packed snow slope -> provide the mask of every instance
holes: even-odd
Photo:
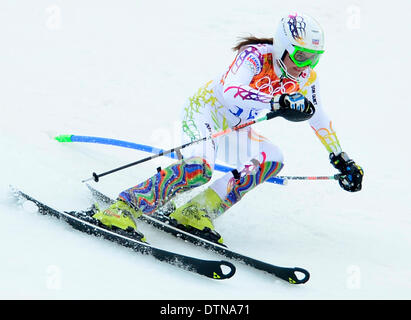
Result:
[[[408,93],[408,22],[403,17],[411,8],[408,0],[385,2],[378,5],[373,1],[292,1],[292,8],[283,1],[264,0],[260,1],[146,1],[124,0],[55,1],[1,0],[0,5],[0,36],[1,42],[0,75],[0,247],[0,299],[411,299],[411,211],[408,203],[410,178],[408,121],[411,117]],[[207,81],[224,72],[234,57],[231,48],[241,35],[272,36],[281,12],[304,11],[316,17],[325,28],[327,49],[317,68],[321,81],[321,96],[343,148],[365,171],[363,191],[352,194],[344,191],[333,181],[290,182],[286,187],[266,183],[214,222],[232,249],[277,265],[304,267],[312,273],[307,285],[294,286],[238,263],[237,273],[232,279],[218,282],[187,272],[103,240],[80,233],[50,217],[40,216],[29,203],[18,207],[8,193],[11,184],[59,209],[71,210],[87,208],[92,200],[81,180],[140,158],[147,155],[134,150],[90,144],[61,144],[52,139],[57,134],[91,135],[125,140],[167,148],[180,144],[178,133],[180,108],[185,99]],[[336,173],[329,163],[327,153],[307,123],[295,123],[275,119],[258,125],[256,129],[277,144],[285,155],[284,175],[330,175]],[[162,158],[105,177],[95,186],[111,196],[151,176],[159,165],[169,165],[171,160]],[[151,243],[182,253],[215,260],[217,255],[141,225]]]

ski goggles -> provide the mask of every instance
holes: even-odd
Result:
[[[324,50],[314,50],[303,48],[298,46],[294,46],[294,50],[290,55],[291,60],[294,62],[297,67],[304,67],[309,66],[313,68],[318,64],[320,57]]]

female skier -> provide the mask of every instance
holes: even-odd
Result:
[[[339,184],[344,190],[352,192],[361,190],[363,170],[343,152],[330,120],[323,110],[319,94],[319,84],[317,75],[314,69],[324,51],[324,33],[317,21],[305,14],[291,14],[282,18],[273,38],[260,38],[250,37],[244,38],[233,48],[236,52],[236,57],[225,73],[214,80],[208,82],[186,101],[182,111],[182,127],[183,143],[189,142],[246,122],[264,112],[273,112],[290,121],[300,121],[307,120],[318,138],[328,151],[331,164],[341,173]],[[105,210],[98,211],[92,216],[107,227],[120,228],[128,231],[138,238],[144,240],[144,236],[137,230],[135,220],[142,214],[151,214],[157,211],[177,194],[205,184],[211,180],[218,147],[227,147],[225,162],[235,162],[236,169],[215,180],[205,189],[181,207],[175,208],[168,213],[169,221],[178,227],[212,241],[223,244],[222,238],[214,229],[212,220],[226,211],[258,185],[279,173],[283,166],[284,160],[280,149],[266,138],[260,135],[249,126],[233,133],[228,139],[210,140],[185,149],[181,160],[161,170],[150,178],[135,186],[120,193],[116,202]],[[235,159],[227,159],[234,154]]]

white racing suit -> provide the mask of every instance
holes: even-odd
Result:
[[[187,100],[182,110],[182,122],[183,144],[249,121],[270,110],[270,101],[275,94],[300,92],[314,104],[316,111],[309,123],[317,136],[329,152],[340,153],[341,148],[331,122],[323,110],[319,96],[319,87],[316,73],[308,68],[301,75],[298,81],[280,77],[281,72],[274,62],[272,45],[262,44],[245,47],[239,52],[226,72],[216,80],[209,81]],[[214,166],[217,158],[227,163],[235,165],[236,169],[225,174],[211,183],[210,188],[216,192],[221,201],[217,215],[224,212],[237,202],[248,192],[271,177],[275,176],[282,169],[284,160],[281,150],[274,144],[250,127],[246,127],[229,135],[211,140],[182,149],[184,158],[137,185],[120,193],[119,198],[137,208],[146,214],[151,214],[177,194],[204,184],[211,180]]]
[[[183,143],[189,142],[246,122],[255,118],[271,109],[270,101],[274,95],[286,93],[300,92],[314,104],[316,111],[313,117],[309,120],[309,124],[328,151],[337,154],[341,152],[341,147],[334,131],[330,120],[323,110],[319,96],[319,86],[316,72],[309,68],[301,74],[298,82],[290,79],[276,76],[282,72],[273,63],[272,45],[262,44],[249,46],[243,48],[223,75],[217,79],[208,82],[186,101],[182,111]],[[257,185],[278,174],[283,166],[283,156],[281,151],[277,146],[250,127],[246,127],[227,136],[191,146],[183,151],[184,158],[199,157],[205,159],[212,169],[217,159],[236,166],[236,171],[227,173],[222,177],[213,182],[210,186],[223,200],[224,207],[223,212],[241,199],[243,195],[252,189]]]

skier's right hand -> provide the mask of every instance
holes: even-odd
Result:
[[[333,166],[340,171],[339,182],[340,186],[345,190],[351,192],[356,192],[362,190],[362,183],[364,172],[362,168],[358,165],[351,159],[349,158],[345,152],[341,152],[340,154],[336,155],[333,153],[330,154],[330,161]]]
[[[277,95],[272,98],[271,103],[271,110],[276,114],[286,119],[287,120],[296,122],[300,121],[304,121],[309,119],[315,114],[315,109],[312,103],[302,94],[297,92],[298,93],[285,94]]]

